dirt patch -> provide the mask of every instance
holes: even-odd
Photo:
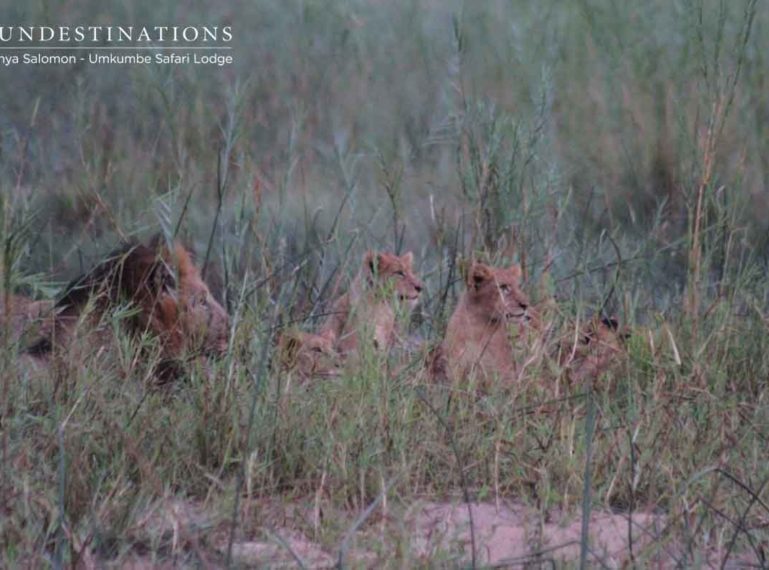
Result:
[[[355,568],[401,567],[415,565],[470,564],[474,555],[478,565],[510,568],[558,565],[579,561],[581,552],[582,521],[581,512],[562,513],[555,511],[544,513],[522,503],[510,501],[498,504],[478,503],[468,504],[430,501],[419,501],[406,508],[391,507],[387,515],[375,514],[351,538],[344,562]],[[338,560],[339,546],[358,514],[328,511],[338,531],[325,534],[324,546],[307,520],[304,506],[298,503],[283,504],[276,499],[252,504],[244,509],[232,549],[232,562],[239,568],[269,567],[274,568],[333,568]],[[171,501],[156,509],[140,522],[148,534],[165,537],[161,553],[155,552],[151,558],[133,553],[117,564],[106,565],[129,570],[158,567],[170,559],[173,567],[223,568],[229,541],[227,517],[209,515],[199,506]],[[646,513],[622,514],[596,510],[590,515],[588,528],[589,542],[588,559],[592,567],[619,568],[633,563],[660,568],[687,566],[682,547],[668,536],[665,516]],[[698,559],[701,567],[720,567],[722,558],[716,548]],[[732,556],[726,568],[737,568],[757,562]]]
[[[319,546],[300,533],[296,532],[283,531],[281,534],[270,533],[269,542],[263,541],[234,542],[232,548],[232,559],[236,566],[282,568],[293,568],[302,565],[311,568],[329,568],[334,566],[336,560]],[[227,543],[220,545],[221,554],[226,554]]]
[[[579,559],[582,522],[580,512],[569,516],[558,516],[552,512],[544,521],[540,513],[525,505],[513,503],[499,506],[481,503],[472,504],[469,510],[467,504],[425,503],[415,508],[411,518],[415,537],[412,543],[413,554],[424,561],[450,553],[463,561],[472,558],[471,510],[477,562],[490,565],[509,564],[551,560],[556,561],[574,561]],[[589,522],[590,560],[611,567],[621,566],[631,558],[631,541],[636,554],[650,546],[658,538],[663,522],[660,517],[648,514],[638,513],[632,516],[597,511],[591,515]]]

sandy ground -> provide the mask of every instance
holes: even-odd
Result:
[[[549,568],[572,567],[579,563],[581,552],[582,517],[580,512],[565,514],[550,512],[544,515],[531,507],[516,502],[467,504],[429,501],[420,501],[396,513],[375,513],[352,534],[341,556],[346,567],[362,568],[401,567],[469,567],[474,559],[479,568]],[[324,547],[320,541],[312,538],[313,509],[274,502],[247,510],[232,546],[232,561],[237,568],[333,568],[339,563],[342,539],[348,532],[343,528],[333,547]],[[177,501],[170,501],[148,513],[141,523],[143,535],[154,537],[162,547],[159,552],[129,552],[116,563],[98,563],[92,553],[83,557],[79,566],[86,569],[107,567],[135,570],[154,568],[223,568],[230,539],[224,519],[214,520],[198,507]],[[686,559],[683,550],[667,537],[664,516],[646,513],[620,514],[594,510],[589,517],[589,566],[599,568],[645,567],[664,568],[689,567],[722,568],[723,556],[716,548],[701,560]],[[725,568],[761,567],[759,562],[743,556],[730,556]],[[344,528],[358,517],[348,514]]]

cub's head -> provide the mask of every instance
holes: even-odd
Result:
[[[400,301],[404,302],[412,309],[417,305],[424,283],[413,273],[413,254],[409,252],[401,256],[389,253],[368,251],[365,256],[362,270],[370,286],[392,287],[395,294]]]
[[[278,357],[281,368],[288,372],[296,372],[300,378],[304,379],[330,377],[337,376],[339,372],[340,357],[334,347],[335,335],[330,331],[326,331],[316,334],[299,331],[290,331],[282,334],[278,342]]]
[[[604,318],[593,317],[582,332],[581,341],[583,347],[590,353],[599,355],[601,357],[613,355],[623,351],[627,340],[630,336],[627,327],[621,326],[615,317],[602,317]]]
[[[573,346],[569,342],[565,348],[564,354],[574,359],[569,364],[571,369],[570,378],[574,381],[582,381],[590,378],[596,379],[619,362],[624,349],[624,341],[628,338],[628,333],[620,329],[618,322],[615,318],[600,318],[594,317],[580,332],[577,345]]]
[[[532,319],[532,314],[528,297],[520,288],[521,270],[520,266],[514,265],[506,269],[492,267],[475,261],[470,268],[467,275],[467,289],[466,296],[468,308],[474,313],[491,324],[508,323],[526,323]]]

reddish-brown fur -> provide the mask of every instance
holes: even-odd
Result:
[[[149,245],[131,244],[114,252],[90,271],[70,284],[55,305],[56,314],[51,330],[29,350],[34,354],[43,354],[57,347],[66,348],[80,323],[100,331],[90,337],[97,342],[106,343],[110,332],[100,325],[102,318],[112,309],[127,302],[139,308],[134,315],[124,321],[129,331],[135,333],[150,332],[160,340],[164,358],[175,358],[187,354],[205,353],[220,354],[226,351],[228,338],[228,317],[223,308],[211,295],[188,251],[178,243],[171,250],[157,237]]]
[[[409,313],[416,305],[423,287],[422,281],[413,273],[413,256],[411,252],[399,256],[389,253],[368,251],[364,257],[362,265],[348,292],[340,297],[333,305],[331,315],[322,328],[337,339],[336,349],[344,355],[355,352],[359,349],[360,335],[363,331],[370,337],[376,350],[387,351],[395,342],[398,335],[396,320],[396,304],[401,302]]]

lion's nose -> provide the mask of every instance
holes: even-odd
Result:
[[[419,293],[421,292],[423,288],[422,284],[415,284],[415,290]]]
[[[526,310],[528,309],[528,304],[520,302],[519,301],[519,305],[521,309],[525,311]]]

